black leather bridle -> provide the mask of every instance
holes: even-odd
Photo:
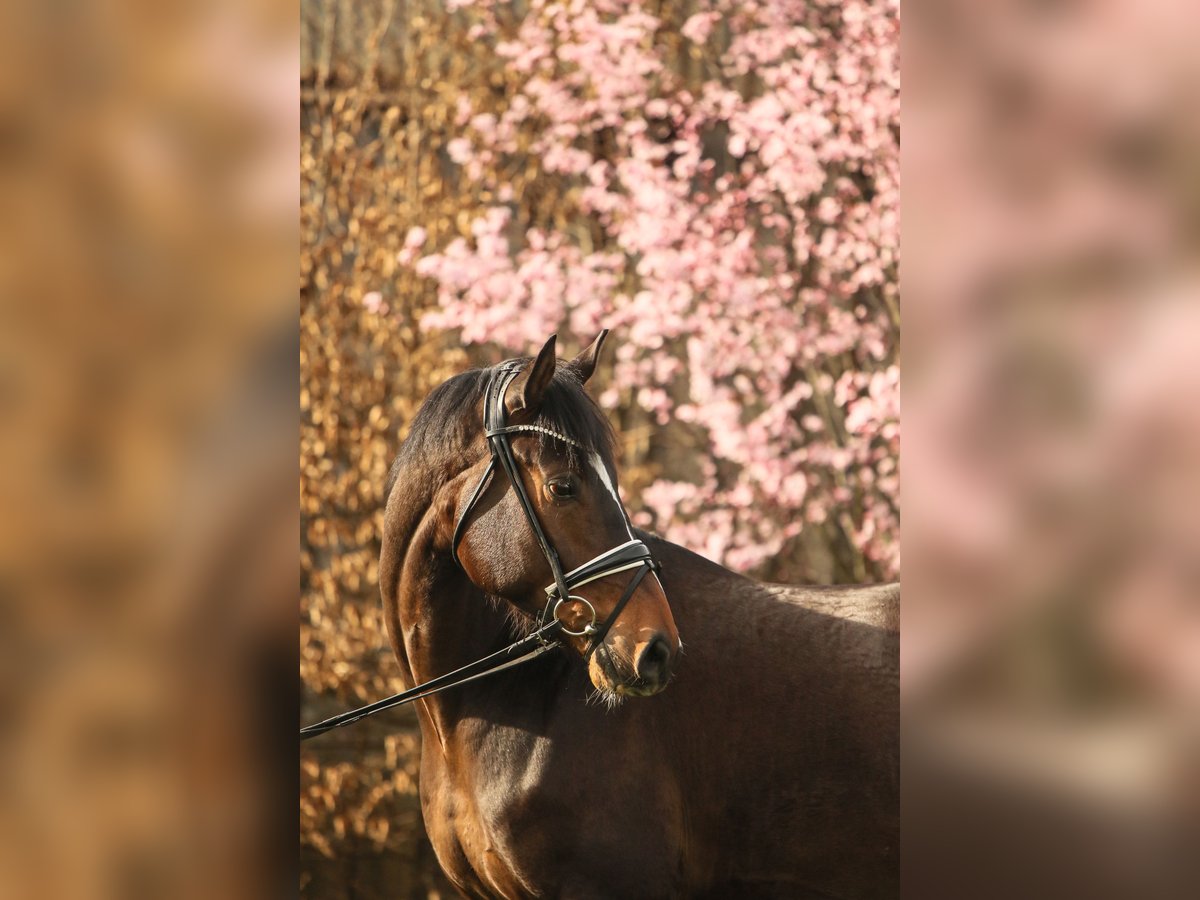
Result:
[[[470,514],[485,492],[499,464],[506,475],[553,573],[554,583],[546,588],[547,602],[537,620],[537,627],[531,634],[486,657],[393,696],[300,729],[301,741],[389,709],[530,661],[560,645],[559,634],[590,637],[588,657],[599,648],[613,623],[624,609],[645,575],[660,568],[643,542],[634,539],[610,549],[564,574],[559,556],[546,535],[522,481],[509,436],[518,433],[541,433],[581,450],[586,449],[576,441],[552,429],[535,425],[508,425],[504,401],[507,390],[526,363],[514,358],[498,365],[489,379],[484,399],[484,429],[491,453],[491,459],[456,522],[450,552],[461,568],[457,548],[469,523]],[[605,623],[597,624],[595,607],[590,601],[570,590],[631,569],[636,571]],[[581,601],[591,612],[591,622],[579,631],[569,631],[557,616],[559,608],[567,601]],[[624,507],[620,510],[632,535],[632,531]]]
[[[568,601],[582,602],[590,610],[591,622],[579,631],[562,630],[567,635],[592,637],[588,656],[598,648],[646,574],[659,568],[645,544],[634,538],[605,552],[565,574],[559,556],[546,534],[526,490],[512,449],[510,435],[522,433],[539,433],[581,450],[586,448],[571,438],[543,425],[508,425],[505,403],[506,392],[526,363],[520,359],[512,359],[498,365],[489,379],[484,400],[484,432],[491,451],[491,459],[456,522],[451,545],[452,556],[458,561],[457,549],[469,522],[470,514],[487,489],[498,465],[504,472],[521,506],[553,575],[554,583],[546,588],[547,602],[538,620],[539,626],[556,619],[559,608]],[[621,597],[604,623],[597,625],[595,607],[588,599],[570,591],[585,584],[619,573],[637,569]],[[632,530],[623,507],[621,513],[631,534]]]

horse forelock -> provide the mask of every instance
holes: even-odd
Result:
[[[544,434],[540,438],[542,448],[554,447],[565,450],[573,463],[579,462],[578,453],[582,452],[586,457],[598,452],[606,461],[611,461],[616,441],[612,426],[593,399],[587,394],[573,369],[560,362],[550,384],[547,388],[533,424],[561,433],[579,444],[582,449],[563,444]]]

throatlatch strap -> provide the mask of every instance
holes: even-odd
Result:
[[[477,484],[456,523],[452,539],[451,552],[453,559],[461,568],[462,564],[458,556],[457,549],[467,524],[468,516],[486,489],[495,470],[496,460],[494,454]]]

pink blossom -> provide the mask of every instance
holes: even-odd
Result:
[[[526,353],[552,332],[585,342],[602,326],[616,329],[615,367],[599,401],[607,408],[634,405],[658,423],[686,422],[697,450],[690,482],[661,478],[641,493],[639,522],[730,566],[753,569],[784,550],[808,526],[839,528],[879,576],[896,575],[898,564],[899,387],[896,326],[889,311],[899,304],[898,6],[853,0],[817,5],[741,0],[701,9],[686,20],[681,33],[706,60],[702,81],[673,68],[671,36],[655,16],[627,3],[531,0],[527,13],[511,23],[482,1],[465,14],[485,22],[513,88],[502,111],[476,114],[460,101],[455,124],[465,132],[446,143],[448,156],[499,202],[473,222],[470,236],[429,248],[423,229],[410,230],[399,260],[435,283],[440,304],[421,320],[425,328],[456,329],[464,342],[493,342]],[[562,185],[570,208],[560,223],[527,227],[513,212],[522,197],[501,173],[532,168]],[[714,158],[711,135],[727,134],[726,156]]]
[[[452,161],[461,165],[467,162],[472,156],[472,146],[470,141],[465,138],[455,138],[448,142],[446,146],[446,150]]]
[[[701,12],[692,15],[684,24],[681,29],[682,35],[695,43],[702,44],[707,40],[713,26],[719,17],[717,12]]]

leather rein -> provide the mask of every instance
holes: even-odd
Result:
[[[526,490],[511,445],[511,434],[540,433],[582,450],[580,443],[551,429],[534,425],[507,425],[505,394],[526,363],[516,358],[498,365],[490,376],[484,399],[484,431],[492,457],[456,522],[451,545],[451,555],[461,568],[457,550],[475,506],[484,494],[498,467],[503,470],[524,512],[552,572],[555,582],[545,588],[547,602],[537,619],[537,627],[531,634],[484,658],[379,701],[302,728],[299,740],[303,741],[378,713],[525,663],[561,645],[560,634],[591,637],[587,657],[597,649],[647,573],[660,569],[644,542],[634,539],[604,552],[572,570],[564,573],[558,554],[546,534]],[[617,573],[636,570],[625,590],[606,621],[598,625],[594,604],[571,590]],[[570,601],[580,602],[590,610],[591,622],[578,631],[569,630],[557,616],[560,606]],[[620,511],[630,525],[623,506]]]

